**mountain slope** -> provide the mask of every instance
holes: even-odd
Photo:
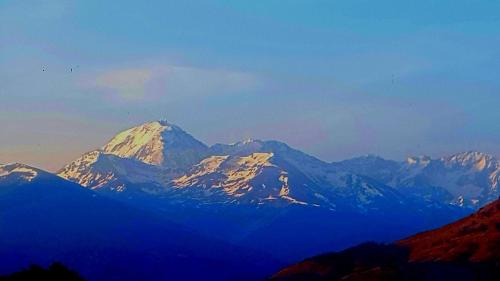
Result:
[[[116,192],[130,191],[129,188],[135,188],[136,191],[142,188],[150,190],[161,187],[169,180],[169,173],[161,167],[144,163],[134,159],[127,158],[123,158],[110,154],[106,154],[101,151],[93,151],[83,155],[79,158],[64,167],[58,174],[61,177],[79,184],[90,189],[115,191]]]
[[[333,169],[325,162],[294,149],[283,143],[275,141],[248,140],[230,145],[219,144],[211,147],[211,152],[214,156],[204,159],[185,175],[174,180],[173,185],[178,188],[201,189],[225,194],[230,197],[230,201],[262,204],[267,203],[285,203],[325,207],[331,209],[356,209],[362,211],[387,207],[400,204],[404,199],[397,191],[372,179],[343,172],[338,172]]]
[[[418,234],[391,245],[381,245],[369,243],[348,249],[338,253],[327,254],[311,258],[282,270],[273,276],[271,280],[368,280],[496,280],[500,277],[500,198],[474,214],[449,225],[430,231]]]
[[[141,211],[103,197],[92,191],[41,170],[20,164],[0,165],[0,261],[0,274],[7,274],[32,264],[48,265],[54,261],[59,261],[78,271],[88,280],[197,280],[201,277],[210,280],[232,280],[240,275],[257,276],[266,272],[266,268],[275,266],[275,262],[266,256],[199,235],[179,225],[147,212]]]
[[[427,261],[446,261],[467,260],[473,262],[496,261],[500,261],[500,199],[482,208],[477,212],[461,220],[438,229],[422,233],[416,235],[398,242],[397,244],[411,249],[410,257],[410,261],[424,262]]]

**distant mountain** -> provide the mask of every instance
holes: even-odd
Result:
[[[152,213],[137,209],[104,197],[99,194],[49,173],[23,164],[0,165],[0,261],[0,275],[8,274],[33,264],[46,266],[55,261],[59,261],[78,271],[86,280],[197,280],[201,278],[208,280],[233,280],[249,276],[256,278],[277,265],[269,256],[232,245],[228,243],[205,237]]]
[[[500,162],[492,156],[477,152],[467,152],[437,159],[426,157],[409,157],[406,162],[398,162],[371,155],[351,159],[334,163],[327,163],[276,141],[248,140],[229,145],[219,144],[208,147],[178,127],[166,121],[156,121],[143,124],[119,133],[100,149],[85,154],[58,172],[60,176],[92,189],[117,192],[152,194],[158,197],[193,200],[203,204],[221,203],[286,205],[297,204],[328,208],[333,210],[346,209],[361,211],[376,210],[417,201],[425,201],[427,205],[452,205],[476,209],[500,196]]]
[[[197,140],[177,126],[170,123],[164,120],[146,123],[136,127],[123,131],[110,140],[102,149],[104,153],[118,156],[124,158],[131,158],[148,164],[161,166],[173,171],[181,171],[192,166],[208,154],[208,146]]]
[[[405,194],[411,194],[429,201],[444,204],[451,204],[465,207],[478,208],[498,197],[500,193],[500,162],[493,156],[478,152],[466,152],[431,160],[429,156],[409,157],[406,162],[396,162],[372,156],[352,159],[331,164],[335,167],[356,174],[368,176],[389,186]]]
[[[387,160],[375,155],[366,155],[338,162],[331,163],[335,168],[341,170],[370,177],[384,183],[390,183],[398,172],[401,170],[402,163],[395,161],[391,160]]]
[[[182,174],[208,155],[208,147],[178,127],[165,121],[157,121],[143,124],[119,133],[100,149],[86,153],[76,160],[63,168],[58,173],[61,177],[78,183],[86,187],[93,189],[113,190],[117,192],[121,192],[135,185],[143,186],[146,192],[154,192],[155,187],[167,185],[171,179]]]
[[[339,209],[365,211],[371,209],[381,209],[402,203],[404,199],[396,190],[369,178],[348,173],[335,171],[325,162],[294,149],[283,143],[275,141],[249,140],[230,145],[219,144],[210,148],[212,156],[205,159],[183,176],[173,180],[173,186],[178,189],[199,189],[206,200],[207,192],[225,194],[230,202],[264,204],[293,204],[323,207],[334,210]]]
[[[388,281],[405,280],[499,280],[500,276],[500,199],[499,199],[470,216],[449,225],[432,231],[424,232],[400,241],[392,245],[384,245],[369,243],[348,249],[338,253],[326,254],[311,258],[282,270],[273,276],[271,280],[289,281],[356,280],[361,281],[384,280]]]
[[[130,193],[142,193],[165,198],[174,198],[178,201],[196,201],[200,204],[229,203],[262,205],[263,204],[280,206],[293,204],[327,208],[333,210],[355,210],[363,212],[390,208],[404,203],[407,197],[395,189],[375,179],[343,170],[336,169],[330,164],[276,141],[249,140],[229,145],[218,144],[208,148],[178,127],[165,121],[159,121],[143,124],[120,133],[101,149],[85,154],[59,171],[57,175],[92,189],[98,190]]]

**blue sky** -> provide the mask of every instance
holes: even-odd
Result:
[[[118,131],[146,121],[167,118],[208,144],[237,141],[245,138],[278,139],[327,161],[332,161],[369,153],[400,160],[409,155],[427,154],[437,156],[467,150],[480,150],[500,156],[500,48],[500,1],[480,1],[276,1],[119,1],[2,1],[0,9],[0,162],[24,162],[54,171],[84,152],[99,147]]]

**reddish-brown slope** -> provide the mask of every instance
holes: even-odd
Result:
[[[338,253],[331,253],[311,258],[286,268],[272,276],[269,280],[290,281],[325,281],[340,280],[347,281],[360,280],[364,281],[387,280],[395,281],[404,280],[443,280],[443,276],[450,280],[500,280],[500,198],[472,215],[458,221],[435,230],[424,232],[390,245],[384,245],[369,243],[348,249]]]
[[[477,212],[467,217],[456,222],[435,230],[424,232],[398,242],[398,245],[410,248],[410,261],[453,261],[466,260],[474,262],[500,260],[500,199],[481,209]]]

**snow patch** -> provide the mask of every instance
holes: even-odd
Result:
[[[12,175],[16,175],[29,182],[35,179],[38,175],[39,174],[37,170],[28,166],[22,164],[14,163],[16,164],[12,164],[0,165],[0,177],[6,178],[7,177]]]

